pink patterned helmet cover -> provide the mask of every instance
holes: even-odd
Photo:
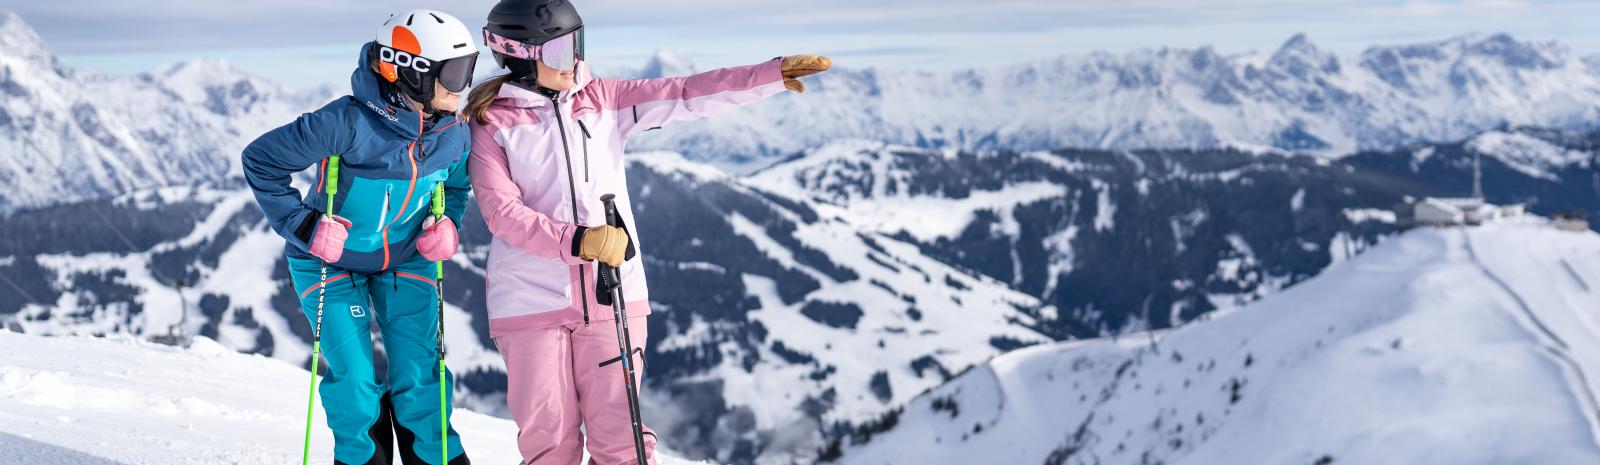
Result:
[[[501,36],[493,33],[486,29],[483,30],[485,43],[492,51],[516,58],[528,60],[539,60],[539,47]]]

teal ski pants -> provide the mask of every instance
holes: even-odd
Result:
[[[315,328],[319,289],[325,289],[322,322],[322,354],[326,362],[325,378],[320,383],[319,396],[335,440],[335,460],[347,464],[365,464],[374,459],[379,447],[372,432],[387,413],[383,405],[385,395],[392,404],[393,425],[402,455],[413,455],[431,465],[440,461],[440,411],[437,350],[438,316],[434,264],[419,257],[379,273],[353,272],[329,266],[326,280],[320,280],[322,261],[288,258],[290,273],[302,310]],[[386,384],[380,384],[374,363],[374,347],[368,324],[374,320],[380,328],[387,361]],[[459,437],[451,427],[448,454],[454,462],[463,452]],[[446,374],[447,389],[453,389],[452,375]]]

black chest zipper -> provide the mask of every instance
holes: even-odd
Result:
[[[579,119],[574,116],[574,121],[576,122],[584,136],[582,143],[585,172],[585,183],[590,182],[590,160],[589,151],[587,145],[587,141],[592,137],[585,124]]]
[[[577,195],[567,134],[561,112],[560,103],[554,95],[550,98],[561,139],[567,171],[567,178],[569,182],[569,193],[571,209],[574,223],[578,223]],[[585,264],[579,264],[580,294],[580,301],[582,302],[583,316],[585,327],[590,325],[588,306],[586,277],[587,271]],[[573,239],[581,241],[581,237]]]

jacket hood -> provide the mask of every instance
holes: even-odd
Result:
[[[425,116],[420,112],[411,108],[408,101],[392,84],[378,80],[378,74],[372,71],[368,59],[374,44],[370,42],[362,47],[357,61],[357,65],[351,76],[352,97],[361,102],[373,115],[387,122],[383,125],[409,138],[418,138],[424,129]],[[435,123],[436,127],[448,124],[458,115],[448,114]]]

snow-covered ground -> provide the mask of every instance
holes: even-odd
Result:
[[[811,438],[820,430],[814,423],[859,422],[945,381],[948,375],[1004,352],[1006,342],[1024,346],[1051,340],[1034,329],[1042,303],[993,279],[956,268],[922,253],[915,244],[872,233],[874,229],[827,205],[813,203],[798,195],[786,199],[799,207],[789,209],[776,202],[762,209],[741,210],[731,201],[725,215],[731,239],[748,239],[760,256],[817,281],[817,287],[800,299],[785,297],[775,276],[726,269],[711,262],[679,262],[678,267],[703,267],[719,275],[736,273],[748,297],[757,304],[739,319],[771,330],[752,360],[731,356],[719,358],[718,368],[705,374],[720,377],[722,396],[728,404],[753,411],[753,425],[762,430],[775,429]],[[732,178],[710,166],[668,152],[632,153],[635,174],[643,168],[669,176],[677,186],[647,181],[639,188],[654,194],[638,196],[634,212],[647,219],[665,206],[675,212],[692,211],[670,203],[662,188],[724,190],[757,199],[756,188],[774,187],[763,178]],[[726,352],[739,348],[733,341],[716,340],[715,323],[698,318],[662,341],[655,351],[674,351],[703,346]],[[649,248],[666,241],[641,233],[640,240],[657,261],[675,256]],[[829,408],[807,413],[819,399],[826,399]],[[702,224],[697,229],[716,232],[714,224]]]
[[[848,464],[959,463],[1371,464],[1555,464],[1600,463],[1600,429],[1594,398],[1600,363],[1600,235],[1558,231],[1535,218],[1475,228],[1420,229],[1397,236],[1301,284],[1232,312],[1167,332],[1032,347],[1008,353],[916,399],[874,435],[847,442],[839,462]]]
[[[976,188],[959,196],[938,192],[915,192],[914,180],[919,166],[906,166],[898,154],[926,152],[922,149],[865,140],[842,140],[808,151],[804,156],[754,173],[746,180],[746,184],[798,200],[814,200],[823,206],[825,213],[834,214],[869,231],[888,234],[905,233],[918,241],[929,242],[957,237],[982,210],[1003,219],[1002,233],[1015,237],[1019,228],[1012,213],[1016,207],[1049,199],[1068,197],[1071,191],[1067,185],[1041,181],[1021,182],[990,190]],[[1109,224],[1113,208],[1102,191],[1099,224]],[[1041,158],[1049,155],[1030,154]]]
[[[122,338],[46,337],[0,331],[0,422],[0,464],[299,464],[309,372],[302,368],[259,356],[239,354],[201,337],[187,350]],[[516,463],[519,459],[515,446],[516,426],[507,420],[458,409],[452,419],[471,458],[477,463]],[[313,463],[331,463],[332,440],[319,405],[312,445]],[[698,463],[661,455],[660,465],[683,465]]]

